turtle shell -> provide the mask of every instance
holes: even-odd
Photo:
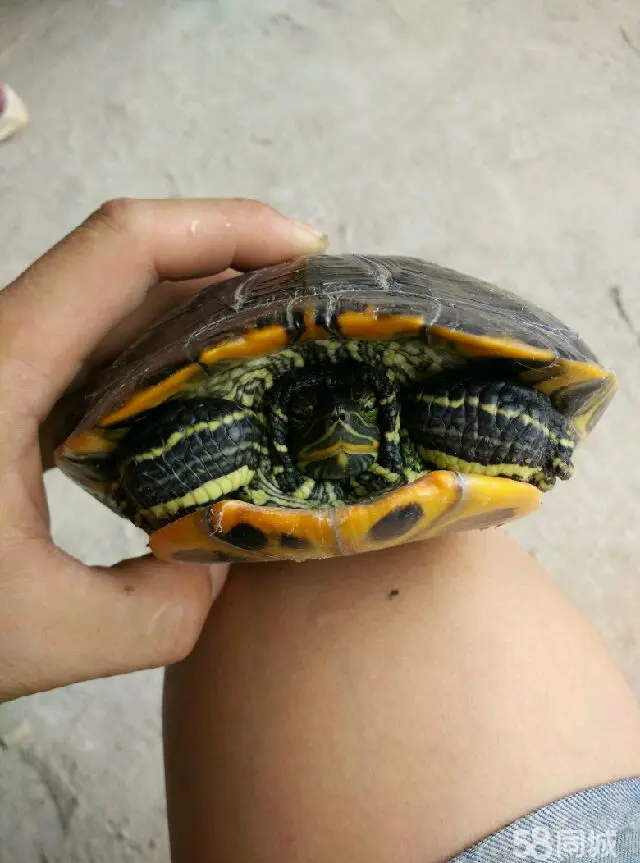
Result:
[[[393,346],[421,345],[430,365],[426,375],[449,369],[470,370],[489,367],[543,395],[565,419],[577,444],[591,432],[616,390],[616,380],[575,332],[549,313],[498,287],[418,258],[356,255],[318,255],[261,269],[203,289],[160,321],[91,382],[85,397],[84,416],[55,456],[61,470],[109,507],[119,511],[114,499],[121,437],[137,417],[187,393],[201,391],[209,382],[264,356],[267,370],[272,357],[303,355],[315,344],[387,344]],[[524,481],[455,469],[436,469],[384,492],[347,505],[307,507],[251,503],[229,494],[216,502],[199,506],[150,531],[152,552],[161,559],[186,561],[301,559],[357,553],[455,531],[501,524],[536,510],[542,498],[539,489]]]

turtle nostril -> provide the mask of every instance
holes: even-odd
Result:
[[[347,417],[345,411],[340,411],[338,415],[339,420],[341,421],[345,421]]]

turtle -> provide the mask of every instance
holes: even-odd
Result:
[[[493,284],[416,257],[356,254],[317,254],[264,267],[205,287],[157,322],[86,386],[81,418],[56,452],[56,464],[64,473],[115,512],[147,531],[151,553],[161,560],[187,563],[293,561],[362,553],[454,532],[502,525],[533,512],[556,482],[573,476],[575,450],[602,417],[617,388],[616,374],[602,365],[580,336],[550,313]]]

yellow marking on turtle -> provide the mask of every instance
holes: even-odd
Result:
[[[160,559],[169,561],[179,559],[182,552],[196,551],[204,555],[210,552],[212,561],[228,554],[232,559],[253,562],[275,559],[301,560],[356,553],[418,540],[464,527],[485,526],[522,517],[536,509],[541,501],[541,491],[528,484],[505,478],[496,478],[476,475],[464,476],[441,470],[426,474],[415,481],[376,500],[350,506],[326,507],[316,510],[301,510],[270,506],[261,506],[234,500],[220,501],[203,510],[191,513],[169,524],[153,534],[150,539],[151,552]],[[245,550],[224,541],[223,536],[231,534],[234,528],[248,525],[264,535],[265,546],[257,551]],[[301,539],[300,548],[282,546],[282,535]],[[393,521],[397,513],[401,516],[395,526]]]
[[[254,471],[247,466],[243,466],[226,475],[208,481],[201,486],[180,497],[156,505],[147,509],[140,510],[140,514],[144,520],[160,520],[174,515],[183,510],[193,506],[204,505],[236,490],[251,481]]]
[[[512,463],[491,464],[487,465],[482,463],[470,462],[453,455],[437,450],[424,448],[420,446],[418,450],[423,459],[428,463],[436,466],[441,469],[471,474],[478,474],[491,477],[505,476],[512,477],[517,477],[522,480],[528,480],[543,473],[541,466],[531,466]]]
[[[399,413],[395,416],[394,427],[392,430],[385,433],[385,437],[389,442],[396,443],[400,443],[400,432],[401,428],[400,417]]]
[[[344,456],[346,465],[346,456],[360,454],[375,454],[378,450],[378,440],[372,439],[366,443],[358,444],[344,439],[340,439],[332,444],[322,449],[316,449],[315,445],[305,448],[300,454],[299,465],[302,467],[315,462],[336,457]],[[310,448],[311,452],[310,455],[305,455]]]
[[[152,535],[150,541],[152,553],[160,559],[169,561],[179,559],[184,551],[199,551],[203,556],[210,552],[212,561],[219,559],[218,555],[229,555],[232,559],[256,562],[273,559],[304,560],[308,558],[329,557],[338,554],[329,510],[297,510],[271,506],[257,506],[242,501],[226,500],[214,504],[206,510],[191,513],[171,523]],[[230,536],[235,528],[248,526],[264,537],[264,547],[257,551],[244,549],[224,540],[224,536]]]
[[[479,398],[475,396],[462,397],[458,399],[453,399],[445,395],[438,396],[434,396],[427,393],[423,393],[418,396],[418,400],[428,404],[433,404],[442,407],[454,409],[458,409],[466,405],[473,407],[479,407]]]
[[[346,344],[347,351],[351,358],[356,360],[360,360],[360,355],[359,342],[354,340],[355,341],[347,341]]]
[[[397,344],[392,342],[392,347],[384,351],[383,356],[384,364],[389,367],[395,377],[399,371],[404,372],[405,375],[409,376],[415,371],[414,366],[402,351],[397,350]]]
[[[518,340],[505,337],[472,334],[464,331],[459,331],[438,325],[434,325],[429,329],[430,341],[435,342],[441,339],[455,345],[457,352],[463,356],[472,357],[496,357],[529,360],[540,362],[551,362],[556,358],[553,351],[534,347]]]
[[[315,481],[311,478],[307,478],[293,493],[293,497],[298,500],[308,500],[311,495],[313,491],[315,486]]]
[[[227,339],[215,346],[202,351],[199,358],[204,365],[214,365],[225,360],[242,359],[250,357],[268,354],[287,345],[288,337],[286,329],[277,323],[260,329],[253,329],[242,335]]]
[[[593,363],[559,358],[550,366],[542,370],[528,370],[520,374],[520,380],[552,398],[564,390],[570,391],[574,387],[591,382],[602,383],[583,407],[580,413],[571,420],[580,438],[584,438],[589,432],[592,418],[602,412],[613,397],[618,387],[617,375]]]
[[[447,408],[458,409],[466,405],[477,408],[495,416],[502,416],[508,419],[520,419],[524,425],[532,425],[540,430],[542,434],[553,442],[568,448],[575,448],[575,441],[569,438],[559,437],[545,424],[525,412],[506,408],[500,408],[492,403],[481,403],[476,396],[463,397],[458,399],[451,399],[445,395],[439,396],[432,396],[427,393],[419,395],[419,401]]]
[[[119,423],[160,404],[184,389],[188,381],[203,370],[198,364],[189,364],[170,375],[159,383],[142,389],[130,397],[121,407],[105,416],[98,425],[106,427]]]
[[[558,358],[552,365],[544,369],[544,379],[539,381],[538,376],[542,373],[537,370],[524,371],[520,376],[523,382],[532,381],[538,390],[550,396],[558,391],[578,384],[615,378],[613,374],[600,366],[587,362]]]
[[[245,493],[250,498],[252,503],[257,506],[263,506],[268,502],[269,498],[266,492],[261,489],[247,489]]]
[[[108,436],[97,427],[71,436],[56,450],[56,457],[65,458],[88,458],[94,455],[110,454],[117,449],[118,443],[115,435]]]
[[[417,480],[387,494],[377,500],[361,503],[335,512],[340,539],[338,544],[344,554],[354,553],[411,542],[444,532],[461,519],[480,516],[490,519],[492,511],[500,512],[500,520],[505,521],[523,516],[537,508],[541,501],[541,492],[534,487],[508,478],[497,478],[477,475],[467,476],[444,470],[437,470],[421,476]],[[503,517],[503,512],[508,509],[509,515]]]
[[[206,421],[198,422],[191,426],[187,426],[171,434],[163,445],[144,452],[135,454],[131,459],[136,463],[163,457],[173,448],[182,441],[190,437],[203,431],[215,432],[219,428],[224,425],[228,425],[245,418],[246,414],[240,411],[237,411],[224,416],[221,420]]]
[[[270,389],[273,384],[273,375],[270,369],[257,367],[259,368],[253,368],[247,373],[239,377],[236,384],[235,389],[239,389],[256,379],[260,379],[264,381],[264,390]],[[255,399],[255,393],[243,394],[242,399],[243,403],[247,405],[247,398],[252,404]]]
[[[372,474],[383,477],[391,483],[396,482],[400,478],[399,474],[391,471],[377,462],[375,462],[370,466],[369,471]]]
[[[299,341],[301,342],[318,341],[326,339],[329,335],[328,331],[323,327],[317,323],[315,318],[316,314],[314,309],[306,309],[303,314],[304,326],[303,332]]]
[[[569,438],[559,437],[545,424],[525,412],[521,412],[513,409],[499,408],[494,404],[490,403],[478,403],[478,408],[495,416],[502,416],[508,419],[519,419],[526,425],[532,425],[540,430],[544,436],[548,438],[553,442],[566,447],[571,448],[575,447],[575,442]],[[473,399],[469,399],[470,404]],[[475,399],[476,403],[479,400]]]
[[[597,422],[597,420],[606,408],[614,396],[618,388],[618,379],[614,372],[610,372],[602,387],[598,391],[597,396],[588,406],[584,407],[580,415],[574,420],[573,424],[581,438],[587,437],[592,427],[592,423]]]
[[[371,340],[387,340],[399,337],[419,336],[424,326],[424,318],[418,315],[398,314],[382,314],[371,308],[360,311],[345,311],[336,318],[341,333],[348,338]]]

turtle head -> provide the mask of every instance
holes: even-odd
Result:
[[[376,394],[365,382],[347,381],[329,382],[325,387],[301,390],[292,401],[290,409],[290,449],[294,461],[302,472],[316,479],[339,481],[366,472],[376,460],[380,440]]]

